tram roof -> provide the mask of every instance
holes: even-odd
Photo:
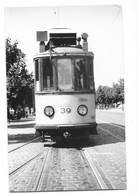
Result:
[[[43,57],[50,56],[51,53],[52,55],[53,56],[68,56],[72,55],[70,56],[75,55],[73,56],[77,55],[82,56],[80,55],[85,56],[94,56],[93,52],[86,52],[82,50],[84,49],[73,47],[55,47],[57,48],[52,48],[51,52],[50,50],[48,50],[44,52],[39,53],[34,56],[34,58]]]

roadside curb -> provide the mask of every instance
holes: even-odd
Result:
[[[96,109],[96,111],[101,111],[114,112],[125,113],[125,109],[123,112],[121,109],[103,109],[99,110],[101,109]]]

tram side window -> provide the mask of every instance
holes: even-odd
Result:
[[[39,91],[39,67],[38,60],[35,60],[35,75],[36,87],[36,91]]]
[[[53,71],[52,64],[49,59],[43,59],[43,90],[51,90],[49,89],[53,88]]]
[[[90,90],[94,90],[94,76],[93,63],[93,59],[89,59],[89,64],[90,68],[89,75],[90,89]]]
[[[75,62],[75,74],[76,86],[77,90],[80,89],[78,90],[82,89],[86,89],[87,87],[87,63],[86,59],[76,59]]]

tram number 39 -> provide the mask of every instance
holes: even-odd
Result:
[[[69,108],[61,108],[61,114],[70,114],[71,113],[71,109]]]

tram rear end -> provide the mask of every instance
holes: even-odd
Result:
[[[80,45],[78,46],[70,46],[68,45],[70,41],[64,41],[66,42],[63,47],[63,39],[62,35],[58,36],[54,35],[54,39],[51,38],[46,46],[43,45],[44,51],[40,47],[41,52],[34,57],[35,69],[35,94],[36,116],[36,131],[44,135],[50,135],[52,139],[56,140],[87,137],[91,134],[97,134],[96,126],[97,126],[95,118],[95,95],[94,78],[93,63],[94,53],[83,50]],[[84,47],[87,48],[86,45],[87,41],[85,37],[84,43],[85,42]],[[40,43],[42,47],[42,43],[40,42]],[[44,48],[48,48],[47,50]]]

